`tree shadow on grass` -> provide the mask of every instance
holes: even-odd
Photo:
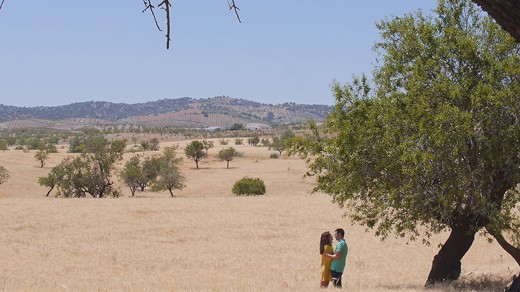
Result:
[[[471,273],[466,275],[461,276],[458,280],[435,285],[429,288],[422,287],[422,289],[418,289],[418,287],[412,284],[394,285],[384,285],[381,287],[385,290],[408,291],[416,291],[441,292],[470,292],[477,291],[482,292],[500,291],[504,291],[507,285],[512,279],[512,275],[506,277],[490,274],[485,274],[475,275]]]
[[[512,279],[512,275],[506,277],[490,274],[481,274],[477,275],[471,273],[462,276],[456,281],[451,282],[448,286],[456,291],[504,291],[507,285]]]

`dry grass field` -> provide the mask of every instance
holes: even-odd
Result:
[[[11,174],[9,181],[0,187],[0,291],[272,291],[319,291],[319,236],[324,231],[344,227],[349,248],[345,278],[348,291],[422,291],[433,257],[438,250],[437,244],[444,241],[446,234],[436,236],[431,247],[401,239],[391,238],[382,242],[371,233],[341,217],[344,211],[331,203],[328,196],[321,194],[309,195],[313,181],[301,178],[306,169],[304,163],[296,158],[269,159],[270,152],[267,148],[233,144],[231,138],[229,144],[245,155],[232,161],[228,170],[225,163],[215,157],[221,147],[216,139],[209,158],[201,162],[201,169],[195,170],[195,162],[184,159],[183,170],[187,178],[185,190],[177,191],[172,199],[168,193],[138,192],[133,199],[128,190],[121,187],[125,196],[115,199],[71,199],[44,197],[46,189],[38,185],[37,180],[68,155],[63,148],[59,154],[52,154],[43,170],[34,157],[34,153],[12,150],[0,152],[0,162]],[[488,243],[484,238],[479,238],[464,259],[461,281],[450,286],[438,287],[428,291],[498,291],[519,267],[496,243]],[[243,176],[260,177],[266,182],[267,194],[260,197],[234,197],[231,192],[232,183]],[[180,144],[180,156],[186,141],[171,141],[160,146]],[[126,153],[125,160],[132,156]]]

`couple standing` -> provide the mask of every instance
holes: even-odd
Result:
[[[339,227],[335,232],[334,236],[337,241],[335,248],[332,247],[332,235],[327,231],[322,233],[320,241],[320,254],[322,255],[321,266],[321,278],[320,287],[327,288],[331,280],[335,288],[342,288],[342,276],[346,262],[346,257],[348,253],[348,247],[344,239],[345,231]]]

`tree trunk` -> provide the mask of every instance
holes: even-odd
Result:
[[[452,228],[449,238],[447,240],[434,258],[431,269],[426,282],[425,286],[430,287],[437,283],[444,282],[450,280],[455,280],[459,278],[461,271],[461,260],[472,245],[476,231],[473,231],[469,223],[463,223]]]
[[[520,274],[515,274],[517,275],[514,275],[512,280],[506,287],[505,292],[519,292],[520,290]]]
[[[47,193],[46,196],[47,198],[49,196],[51,192],[54,188],[54,186],[52,186]]]

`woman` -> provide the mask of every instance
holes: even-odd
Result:
[[[329,283],[332,279],[330,270],[331,260],[326,254],[333,254],[334,250],[332,246],[332,235],[327,231],[321,234],[320,245],[320,254],[322,255],[321,264],[321,278],[320,287],[324,288],[328,288]]]

